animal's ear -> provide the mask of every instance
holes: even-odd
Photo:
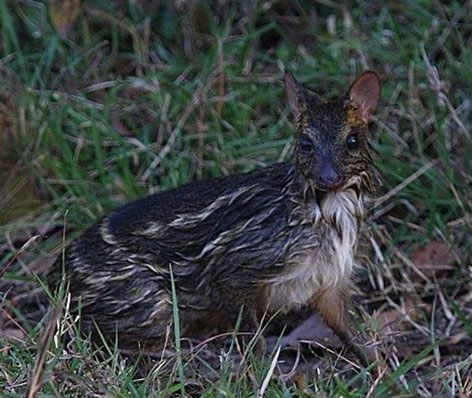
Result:
[[[286,71],[284,75],[285,90],[288,102],[289,108],[295,119],[298,120],[300,115],[299,102],[299,98],[302,89],[303,89],[290,72]]]
[[[357,77],[349,89],[347,96],[355,105],[357,114],[364,122],[368,122],[369,118],[375,111],[380,100],[381,90],[380,80],[376,73],[372,71],[366,71]]]
[[[314,107],[321,103],[322,101],[318,95],[310,90],[302,84],[297,82],[296,80],[290,72],[285,72],[284,79],[287,98],[290,110],[297,121],[299,122],[301,117],[305,114],[308,108]]]

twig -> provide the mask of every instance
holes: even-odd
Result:
[[[36,241],[39,236],[37,235],[36,235],[28,239],[22,246],[14,255],[6,265],[5,264],[1,270],[0,268],[0,279],[2,278],[5,273],[8,269],[14,262],[30,245]]]
[[[28,386],[26,397],[29,398],[35,398],[41,386],[41,378],[44,371],[44,366],[46,359],[47,351],[50,346],[56,329],[57,321],[62,311],[62,305],[56,306],[46,327],[42,333],[38,344],[37,355],[34,368]]]
[[[258,396],[260,398],[264,397],[265,390],[266,390],[273,375],[281,350],[281,346],[279,345],[273,359],[272,360],[270,367],[262,383],[261,387],[259,391]]]
[[[375,201],[374,208],[378,207],[383,203],[387,201],[392,197],[399,193],[401,191],[407,186],[415,180],[425,173],[431,168],[435,166],[439,163],[439,159],[433,159],[411,175],[387,193]]]

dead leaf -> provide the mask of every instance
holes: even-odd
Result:
[[[394,334],[397,332],[406,331],[411,329],[411,322],[417,321],[420,317],[424,310],[427,310],[427,306],[418,299],[408,298],[402,304],[394,308],[384,311],[380,311],[373,315],[376,320],[378,328],[385,334]]]
[[[432,241],[415,251],[411,256],[411,260],[422,274],[427,277],[431,277],[440,271],[451,269],[455,261],[456,256],[454,250],[448,246],[445,242],[439,241]],[[412,279],[419,279],[419,276],[415,273],[412,274]]]
[[[82,9],[81,0],[51,0],[49,13],[53,25],[56,30],[61,38],[65,38],[70,30],[74,24],[78,16]]]

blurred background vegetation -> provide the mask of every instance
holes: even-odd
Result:
[[[374,206],[367,269],[361,272],[363,306],[398,322],[399,313],[410,324],[394,330],[393,346],[401,360],[411,358],[429,344],[433,353],[426,359],[417,359],[399,371],[416,394],[420,387],[436,396],[472,392],[471,361],[471,311],[472,103],[472,1],[464,1],[259,1],[197,0],[161,1],[0,0],[0,249],[2,309],[0,325],[10,357],[0,352],[5,394],[24,393],[42,324],[26,330],[13,322],[20,317],[18,303],[42,289],[36,280],[57,256],[67,242],[109,210],[127,201],[193,180],[252,170],[290,157],[295,127],[285,103],[281,76],[286,69],[327,99],[343,94],[357,74],[369,68],[379,73],[383,86],[382,103],[374,120],[372,141],[385,182],[383,195]],[[72,372],[69,362],[60,360],[60,344],[46,365],[46,374],[59,366],[65,374]],[[130,391],[123,379],[113,379],[118,383],[104,393]],[[56,378],[43,391],[64,394]],[[134,377],[125,371],[125,380],[131,384]],[[10,339],[15,330],[21,343]],[[339,394],[339,390],[327,390],[326,394]],[[412,346],[408,352],[399,342]],[[85,392],[78,387],[77,396]]]

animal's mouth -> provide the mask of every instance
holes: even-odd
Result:
[[[358,198],[361,192],[360,181],[358,178],[354,178],[347,181],[343,181],[336,185],[328,188],[315,185],[314,190],[317,199],[321,201],[325,198],[327,194],[332,193],[339,193],[344,191],[351,190],[355,193]]]
[[[327,185],[323,185],[316,183],[314,185],[314,189],[317,196],[318,197],[324,196],[329,193],[334,193],[339,192],[344,190],[346,185],[344,181],[340,181],[339,183]]]
[[[341,192],[344,190],[341,184],[339,187],[326,189],[327,188],[319,188],[317,185],[314,190],[316,197],[318,201],[319,202],[323,201],[325,197],[329,194],[333,194]]]

